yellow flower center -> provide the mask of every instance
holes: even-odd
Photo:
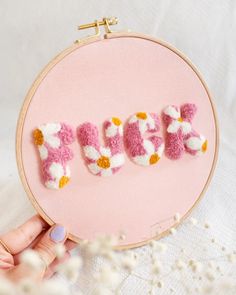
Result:
[[[150,165],[156,164],[160,159],[160,157],[155,153],[153,154],[152,154],[149,160]]]
[[[35,145],[42,145],[44,143],[44,139],[42,131],[38,129],[35,129],[33,133],[34,141]]]
[[[206,152],[208,144],[208,142],[206,139],[202,146],[202,152]]]
[[[147,119],[147,114],[144,112],[138,112],[136,115],[136,117],[143,120]]]
[[[59,188],[62,188],[69,182],[70,178],[66,176],[62,176],[59,181]]]
[[[104,169],[108,169],[110,166],[110,159],[108,157],[102,156],[97,160],[97,165],[102,168]]]
[[[113,116],[112,121],[114,124],[114,125],[119,126],[123,123],[122,122],[119,118],[115,117],[114,118]]]
[[[177,121],[182,122],[183,122],[183,118],[181,117],[180,116],[177,120]]]

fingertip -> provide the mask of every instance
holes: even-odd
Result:
[[[49,232],[49,236],[51,240],[55,243],[64,243],[66,241],[68,234],[66,229],[63,225],[59,224],[56,224],[52,226]]]
[[[35,214],[32,218],[32,220],[39,223],[40,225],[41,223],[42,228],[45,230],[49,228],[49,224],[38,214],[36,216]]]

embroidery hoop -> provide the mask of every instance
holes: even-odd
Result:
[[[39,75],[33,84],[28,93],[23,104],[19,117],[17,125],[16,142],[16,152],[18,169],[25,190],[31,202],[38,213],[51,225],[55,222],[47,213],[36,197],[36,194],[33,190],[27,178],[25,167],[26,163],[23,156],[22,145],[25,144],[24,137],[24,127],[30,105],[32,103],[34,96],[37,92],[38,88],[53,68],[57,66],[64,59],[74,52],[85,46],[92,44],[100,44],[100,40],[117,40],[121,38],[130,38],[133,40],[145,40],[159,45],[177,55],[196,75],[200,83],[203,87],[209,100],[208,102],[210,105],[214,122],[214,134],[215,142],[211,144],[214,146],[212,157],[212,163],[207,177],[199,195],[183,215],[180,223],[173,223],[164,230],[158,235],[151,233],[151,236],[142,238],[138,241],[126,243],[127,242],[122,243],[116,248],[123,249],[128,249],[144,245],[154,238],[158,239],[167,235],[171,226],[178,226],[187,217],[200,200],[207,189],[213,175],[217,159],[219,144],[218,124],[215,109],[208,88],[197,70],[184,54],[179,51],[165,42],[143,34],[127,32],[111,32],[108,20],[110,19],[104,19],[103,23],[95,21],[96,35],[78,41],[55,57],[43,70]],[[101,38],[99,31],[99,26],[106,24],[106,34]],[[81,240],[77,234],[70,233],[69,238],[76,242],[80,242]],[[201,120],[200,114],[197,114],[193,124],[196,125],[197,120]],[[160,113],[161,109],[166,105],[158,105],[156,110]],[[85,169],[80,161],[80,169]],[[91,27],[92,23],[88,25],[84,27]],[[79,119],[78,117],[78,123],[83,123]],[[198,130],[203,133],[204,133],[204,130]],[[92,117],[87,119],[92,121]],[[98,124],[103,124],[101,120]],[[36,151],[34,154],[36,160]],[[107,119],[104,116],[103,120]],[[37,124],[43,123],[42,121]],[[117,177],[116,175],[111,177]]]

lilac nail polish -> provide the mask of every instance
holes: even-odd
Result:
[[[65,239],[66,235],[66,230],[63,226],[59,225],[57,225],[51,230],[50,235],[51,240],[55,242],[56,243],[62,242]]]

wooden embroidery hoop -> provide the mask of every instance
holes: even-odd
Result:
[[[206,92],[210,102],[214,118],[215,132],[214,154],[211,169],[204,185],[197,199],[185,214],[182,216],[181,221],[187,217],[203,196],[212,178],[218,156],[219,140],[218,124],[215,109],[208,88],[197,70],[189,60],[181,53],[176,49],[163,41],[142,34],[130,32],[112,32],[109,26],[117,23],[117,19],[110,19],[104,18],[101,22],[96,21],[90,24],[81,26],[80,29],[95,27],[96,31],[96,34],[87,38],[78,41],[55,57],[43,70],[39,75],[33,84],[28,93],[23,104],[19,117],[17,125],[16,140],[16,154],[18,169],[24,188],[31,202],[36,210],[49,225],[51,225],[55,223],[40,205],[35,196],[28,182],[25,169],[22,155],[23,131],[25,120],[29,106],[34,95],[41,83],[53,67],[56,65],[66,57],[81,47],[97,42],[102,39],[124,38],[129,37],[147,40],[154,42],[170,50],[179,56],[196,74],[203,86]],[[156,236],[144,239],[138,242],[125,244],[117,246],[118,249],[128,249],[144,245],[154,238],[158,239],[165,236],[169,233],[169,227],[160,234]],[[70,239],[76,242],[80,242],[81,240],[77,235],[69,234]],[[101,39],[100,28],[103,24],[105,27],[106,33]],[[176,223],[171,226],[178,226],[179,223]]]

